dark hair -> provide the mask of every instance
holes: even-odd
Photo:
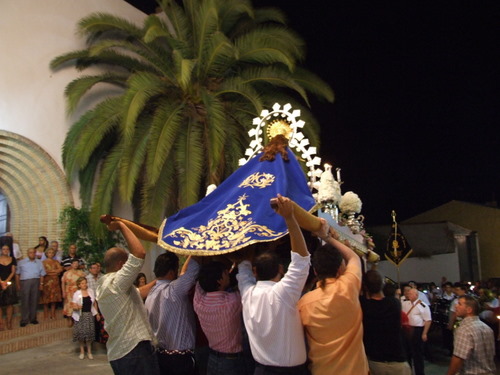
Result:
[[[368,293],[371,294],[379,293],[382,289],[383,285],[383,280],[382,276],[378,271],[374,270],[369,270],[364,274],[363,279],[363,283]]]
[[[476,315],[476,317],[479,313],[480,306],[478,300],[475,298],[469,295],[465,295],[458,298],[460,299],[464,299],[465,301],[466,306],[472,308],[473,315]]]
[[[199,273],[199,278],[198,280],[201,287],[205,292],[211,292],[219,290],[219,285],[218,281],[223,278],[223,273],[228,269],[222,262],[215,261],[202,266]]]
[[[44,246],[43,244],[44,249],[47,249],[49,247],[49,243],[47,237],[43,236],[40,236],[39,239],[43,239],[45,243]],[[42,245],[38,244],[38,245],[34,247],[35,250],[40,247],[42,247]]]
[[[139,286],[139,280],[142,278],[144,278],[147,284],[147,279],[145,274],[141,272],[141,273],[138,274],[135,281],[134,280],[134,285],[137,286]]]
[[[312,264],[315,271],[317,275],[318,279],[321,283],[321,287],[324,287],[324,282],[326,278],[336,277],[341,264],[343,259],[342,254],[335,248],[331,245],[327,243],[316,250],[313,255],[312,260]]]
[[[387,283],[385,284],[384,285],[382,290],[383,292],[385,297],[396,297],[396,292],[398,288],[397,284]]]
[[[179,260],[178,256],[174,253],[170,252],[166,252],[159,255],[156,260],[154,267],[154,273],[156,277],[163,277],[171,270],[178,270],[179,264]]]
[[[444,287],[448,286],[453,287],[453,284],[452,283],[448,281],[449,282],[445,282],[442,286]]]
[[[466,292],[468,291],[468,289],[467,285],[463,284],[459,282],[455,282],[453,286],[456,288],[458,288]]]
[[[278,258],[276,254],[269,252],[265,252],[255,258],[253,264],[258,280],[270,280],[274,278],[279,272],[279,267],[280,263]]]

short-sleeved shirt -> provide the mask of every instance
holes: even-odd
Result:
[[[301,365],[306,362],[307,357],[303,330],[297,308],[297,304],[306,281],[308,275],[310,260],[310,256],[303,257],[292,251],[291,256],[291,262],[285,275],[279,282],[269,281],[256,281],[252,271],[252,264],[248,261],[241,262],[238,267],[239,272],[236,277],[242,298],[244,323],[248,334],[252,353],[255,360],[262,365],[282,367],[289,367]]]
[[[464,360],[464,364],[459,372],[460,375],[470,375],[492,373],[496,371],[494,362],[495,348],[494,336],[493,331],[476,316],[464,318],[455,332],[454,346],[453,355]]]
[[[105,319],[105,329],[109,334],[109,338],[107,342],[107,348],[108,360],[112,361],[122,358],[132,350],[140,341],[153,341],[154,337],[149,323],[146,310],[142,299],[137,289],[133,284],[137,277],[144,263],[144,259],[138,258],[130,254],[127,261],[119,271],[106,274],[99,279],[97,290],[97,299],[101,312]]]
[[[45,269],[41,260],[37,259],[31,261],[28,257],[19,261],[16,269],[16,273],[20,276],[20,280],[26,280],[30,279],[39,278],[46,275]]]
[[[362,296],[360,299],[363,313],[364,341],[365,350],[368,357],[371,361],[386,362],[402,362],[406,360],[406,356],[403,348],[401,319],[402,315],[400,302],[397,298],[391,297],[387,297],[380,299],[368,299]]]
[[[63,268],[71,266],[71,264],[73,261],[74,260],[78,260],[79,264],[79,266],[85,266],[85,262],[82,257],[76,256],[77,257],[64,256],[61,261],[61,264]]]
[[[413,303],[408,300],[402,302],[402,311],[406,313],[408,316],[409,321],[409,325],[413,327],[423,327],[427,321],[432,321],[430,307],[422,301],[417,300]],[[415,307],[412,306],[415,305]]]
[[[237,353],[242,351],[242,310],[241,297],[239,292],[216,291],[206,293],[198,283],[196,287],[193,303],[194,309],[198,316],[202,329],[208,340],[210,348],[216,351],[224,353]]]
[[[362,311],[359,300],[359,294],[361,286],[361,269],[359,265],[350,263],[347,267],[345,273],[337,278],[329,278],[325,280],[325,284],[323,288],[318,283],[318,288],[304,295],[300,300],[298,306],[302,322],[306,330],[309,347],[309,357],[311,361],[311,371],[313,375],[332,374],[354,374],[364,375],[368,374],[368,363],[365,353],[363,342]]]

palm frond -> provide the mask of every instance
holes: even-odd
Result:
[[[238,96],[245,99],[247,101],[252,104],[257,114],[262,110],[262,103],[260,99],[260,95],[258,91],[253,88],[251,83],[247,78],[244,82],[240,77],[235,77],[226,80],[222,83],[218,89],[214,94],[218,97],[222,97],[229,96],[231,97]]]
[[[109,13],[95,12],[81,19],[78,24],[78,33],[81,35],[87,36],[87,42],[90,44],[104,34],[106,34],[106,38],[123,38],[124,36],[128,38],[132,37],[139,40],[142,36],[142,30],[133,23],[123,18],[115,16]]]
[[[123,97],[123,108],[125,109],[122,126],[123,135],[128,142],[132,139],[137,119],[144,109],[148,101],[156,96],[161,94],[165,88],[164,84],[157,75],[145,72],[138,72],[130,76],[128,83],[129,87]]]
[[[164,219],[165,214],[173,214],[178,208],[177,199],[177,187],[175,175],[175,167],[173,162],[171,163],[164,163],[161,171],[159,174],[159,178],[153,185],[147,181],[142,187],[140,212],[140,222],[156,226]]]
[[[123,75],[108,73],[97,76],[83,76],[74,80],[67,85],[65,91],[67,110],[67,114],[72,114],[78,105],[82,97],[94,86],[99,83],[108,83],[113,84],[119,87],[125,88],[127,76]]]
[[[86,50],[80,50],[72,51],[68,53],[60,55],[54,58],[50,61],[49,65],[52,70],[55,70],[62,67],[63,65],[68,64],[66,65],[71,65],[77,60],[88,57],[88,50],[84,49]]]
[[[255,9],[254,15],[254,22],[257,24],[262,24],[271,22],[281,24],[286,25],[288,21],[286,16],[284,12],[280,9],[272,7],[263,7]]]
[[[113,148],[109,154],[105,158],[100,171],[96,189],[91,210],[90,222],[91,228],[97,236],[102,236],[104,233],[104,226],[99,222],[100,215],[104,214],[111,213],[112,201],[118,175],[119,167],[123,153],[123,143],[118,143]]]
[[[233,44],[231,42],[222,32],[215,32],[205,45],[204,52],[201,61],[202,61],[201,65],[203,70],[199,78],[214,77],[222,77],[226,76],[228,71],[232,68],[236,60],[236,51]]]
[[[194,38],[194,45],[196,52],[196,59],[202,62],[204,47],[209,41],[218,28],[218,12],[214,0],[205,0],[201,3],[201,7],[196,11],[195,28],[197,31]],[[197,71],[201,71],[202,67],[200,63]]]
[[[248,0],[217,0],[217,8],[219,12],[219,28],[222,33],[229,33],[239,21],[243,18],[254,18],[254,10],[250,1]]]
[[[298,84],[303,87],[309,92],[313,94],[318,97],[326,99],[329,103],[334,101],[334,93],[331,87],[324,81],[316,75],[311,72],[306,70],[302,68],[297,68],[292,75],[293,80]]]
[[[188,92],[190,88],[192,80],[193,69],[195,68],[196,64],[196,60],[183,58],[183,57],[179,51],[174,51],[173,53],[175,69],[175,73],[177,82],[180,87],[184,92]]]
[[[216,97],[202,90],[201,98],[206,110],[206,122],[204,132],[206,133],[205,138],[205,149],[207,150],[208,178],[211,183],[218,180],[217,172],[223,155],[224,147],[227,137],[227,120],[226,113],[223,102]]]
[[[250,68],[243,71],[240,76],[242,84],[249,85],[253,85],[281,87],[287,88],[292,90],[299,94],[305,102],[309,105],[308,97],[304,89],[299,85],[290,79],[290,75],[286,72],[284,72],[275,67],[266,67],[264,68]]]
[[[171,25],[172,29],[171,34],[177,39],[187,44],[192,40],[192,30],[190,26],[188,18],[185,13],[183,8],[178,5],[175,0],[160,0],[160,5],[165,14],[167,18],[167,25]]]
[[[146,18],[144,25],[144,30],[145,30],[143,39],[145,43],[151,43],[158,38],[167,38],[171,37],[171,33],[169,32],[168,27],[165,22],[155,15],[151,15]]]
[[[146,165],[147,177],[150,184],[155,184],[160,178],[167,158],[170,158],[171,151],[176,142],[178,134],[183,124],[183,114],[185,103],[178,104],[164,97],[159,103],[156,111],[154,117],[150,131],[150,135],[148,147],[148,155]]]
[[[266,26],[256,29],[254,29],[235,39],[234,43],[238,51],[238,60],[242,62],[257,64],[269,65],[279,63],[285,64],[291,72],[295,67],[296,61],[303,58],[304,54],[304,44],[301,38],[289,30],[282,27],[272,26]]]
[[[121,159],[118,181],[120,196],[124,202],[131,202],[139,175],[143,170],[147,153],[147,149],[149,138],[149,126],[144,124],[152,122],[150,117],[141,118],[142,126],[138,127],[131,142],[124,145],[123,155]]]
[[[84,168],[79,171],[80,193],[80,197],[82,204],[82,208],[90,208],[92,200],[92,196],[94,189],[94,185],[96,178],[98,174],[98,168],[102,160],[107,153],[106,147],[98,147],[93,153],[87,164],[85,168]]]
[[[177,173],[179,192],[179,205],[181,209],[197,202],[199,198],[200,188],[200,184],[203,173],[204,160],[203,143],[203,131],[201,125],[191,120],[183,131],[179,136],[175,151],[175,162]]]
[[[116,97],[107,99],[97,105],[95,109],[89,111],[74,124],[68,133],[63,146],[63,161],[68,177],[77,169],[85,168],[91,155],[94,151],[105,138],[119,123],[122,116],[121,97]]]

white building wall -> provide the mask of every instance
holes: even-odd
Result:
[[[457,253],[451,253],[447,254],[435,255],[429,258],[408,258],[399,268],[400,281],[404,282],[412,280],[418,282],[434,282],[438,287],[441,283],[441,277],[446,277],[448,281],[454,282],[461,281],[460,277],[458,259]],[[376,269],[383,275],[395,281],[398,281],[397,267],[392,263],[386,260],[380,262]]]
[[[82,111],[71,117],[66,116],[64,93],[65,86],[80,74],[73,68],[69,67],[53,72],[49,67],[50,61],[56,56],[84,47],[85,40],[76,34],[76,25],[80,19],[94,12],[110,12],[140,25],[146,15],[124,1],[120,0],[47,0],[40,1],[26,0],[1,0],[0,8],[0,129],[16,133],[28,138],[46,150],[62,169],[61,151],[65,136],[71,124],[80,116]],[[78,184],[73,184],[72,189],[75,203],[79,206]],[[111,93],[109,91],[102,90],[105,95]],[[93,105],[89,102],[84,105]]]

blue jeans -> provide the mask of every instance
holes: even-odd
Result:
[[[146,374],[151,375],[160,375],[157,357],[155,350],[150,341],[140,341],[133,350],[123,357],[117,360],[110,361],[110,364],[115,375],[142,375]]]
[[[245,374],[245,364],[244,360],[243,353],[227,354],[216,352],[210,349],[208,360],[207,371],[207,375],[240,375]]]

